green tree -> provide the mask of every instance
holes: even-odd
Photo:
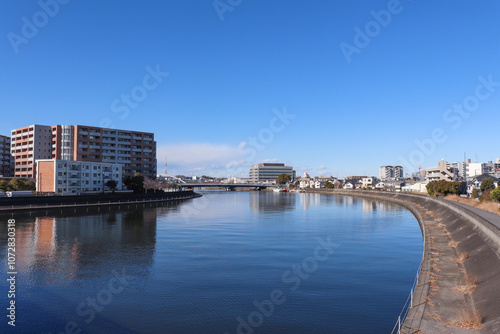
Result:
[[[144,188],[143,189],[144,181],[144,177],[139,173],[135,173],[133,177],[129,177],[125,178],[124,183],[126,185],[129,190],[133,190],[136,193],[142,192]]]
[[[481,183],[480,188],[481,191],[484,192],[489,189],[493,190],[495,187],[493,180],[490,178],[484,178]]]
[[[455,181],[452,181],[440,180],[438,181],[432,181],[428,183],[426,187],[429,194],[429,195],[434,196],[444,196],[448,194],[454,194],[459,195],[460,193],[460,183]]]
[[[30,181],[26,182],[24,186],[24,190],[27,190],[36,191],[36,183],[33,181]]]
[[[13,191],[24,190],[24,187],[25,185],[23,181],[17,178],[12,178],[10,182],[9,183],[10,186]]]
[[[474,199],[479,197],[479,193],[477,189],[478,188],[474,188],[472,191],[471,195],[472,199],[473,197]]]
[[[500,186],[498,187],[491,192],[490,197],[492,200],[500,202]]]
[[[491,194],[492,190],[491,189],[487,189],[480,195],[479,196],[479,201],[481,202],[486,201],[486,202],[491,200]]]
[[[330,189],[334,188],[334,184],[329,181],[326,181],[325,186],[326,188]]]
[[[286,183],[291,181],[291,176],[287,174],[283,173],[277,177],[276,184],[286,184]]]
[[[117,181],[113,180],[108,180],[105,185],[107,187],[112,190],[112,193],[114,193],[116,189],[118,184]]]
[[[7,191],[8,187],[8,183],[4,180],[1,180],[0,183],[0,190],[5,191]]]

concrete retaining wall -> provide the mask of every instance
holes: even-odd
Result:
[[[500,229],[489,221],[469,210],[452,202],[423,195],[389,192],[344,190],[310,190],[310,192],[371,198],[377,200],[394,202],[408,208],[416,217],[422,229],[424,246],[421,269],[414,297],[414,306],[410,311],[402,333],[415,333],[416,329],[424,333],[500,333]],[[461,312],[468,308],[472,304],[481,315],[483,327],[480,331],[456,327]],[[453,287],[463,283],[461,279],[471,275],[478,278],[479,284],[471,295],[467,294],[460,297]],[[422,218],[421,210],[429,211],[439,220],[439,224]],[[461,252],[467,253],[469,257],[464,262],[457,265],[453,259]],[[435,288],[440,285],[441,290],[436,293],[431,287],[433,283]],[[436,305],[429,303],[429,297],[434,298]],[[456,243],[455,247],[450,246],[450,240]],[[437,279],[437,284],[430,282]],[[428,220],[430,215],[426,214]]]

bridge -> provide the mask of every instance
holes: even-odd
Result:
[[[198,188],[220,188],[225,189],[229,191],[235,191],[236,188],[253,188],[258,191],[265,189],[269,187],[276,187],[276,185],[263,184],[257,183],[200,183],[184,183],[179,185],[182,187],[191,189]]]

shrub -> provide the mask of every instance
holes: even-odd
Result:
[[[434,196],[443,196],[449,194],[454,194],[459,195],[460,193],[460,183],[455,181],[452,181],[440,180],[438,181],[432,181],[428,183],[426,187],[429,194],[429,195]]]
[[[491,189],[491,190],[495,189],[494,183],[492,179],[490,178],[484,178],[481,183],[480,188],[481,191],[484,192],[487,190]]]
[[[492,200],[500,202],[500,186],[495,189],[496,190],[491,191],[490,196],[490,197]]]

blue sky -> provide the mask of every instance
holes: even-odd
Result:
[[[8,135],[11,129],[31,124],[83,124],[154,132],[158,145],[159,172],[168,156],[169,174],[246,175],[251,164],[266,161],[281,161],[294,166],[299,174],[307,171],[313,175],[377,175],[379,165],[435,166],[438,160],[462,161],[465,151],[472,160],[485,161],[500,158],[498,135],[500,96],[500,3],[493,1],[322,1],[249,0],[107,1],[11,1],[4,2],[1,21],[0,134]],[[156,71],[156,79],[147,76]]]

